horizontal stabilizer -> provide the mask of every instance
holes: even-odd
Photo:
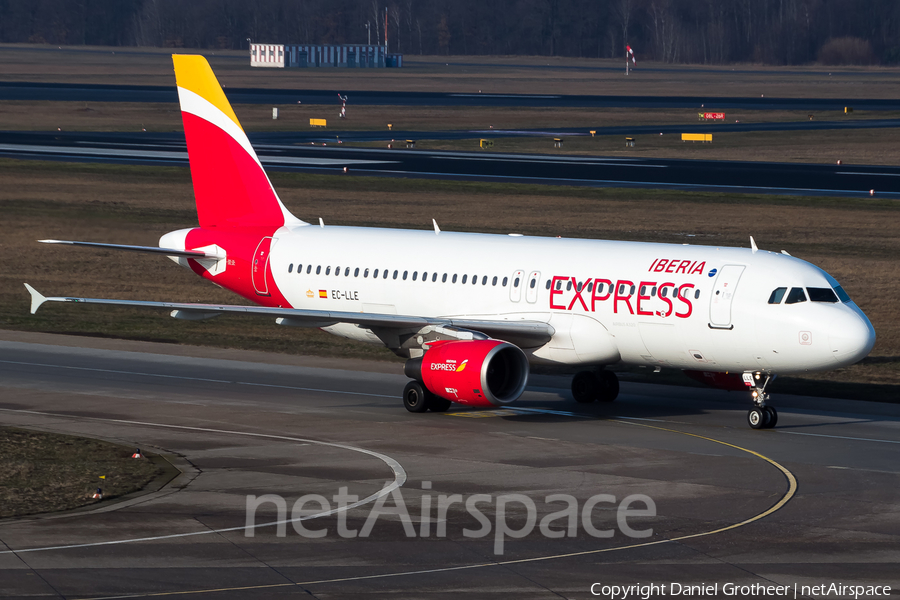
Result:
[[[52,240],[37,240],[41,243],[58,244],[99,248],[117,250],[159,254],[167,256],[172,256],[190,258],[211,258],[219,260],[227,258],[223,253],[208,252],[193,250],[182,250],[167,248],[102,243],[75,241]]]
[[[47,299],[30,285],[26,283],[24,284],[31,297],[31,314],[35,314],[40,307]]]

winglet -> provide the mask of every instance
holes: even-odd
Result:
[[[41,294],[31,286],[25,282],[25,286],[31,296],[31,314],[35,314],[39,308],[47,299],[46,297]]]
[[[753,236],[750,236],[751,248],[753,253],[756,253],[758,250],[758,248]]]

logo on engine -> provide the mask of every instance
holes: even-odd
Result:
[[[464,370],[468,361],[468,359],[466,359],[456,368],[456,372],[460,372]]]
[[[446,393],[451,394],[458,399],[458,390],[455,388],[446,387],[445,389]]]

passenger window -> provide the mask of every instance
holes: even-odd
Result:
[[[810,301],[815,302],[837,303],[838,299],[834,291],[830,288],[807,288],[807,291]]]
[[[566,288],[567,291],[571,291],[572,287],[572,284],[570,279],[567,283]]]
[[[309,274],[311,273],[312,265],[308,265],[307,268],[307,274]]]
[[[660,288],[660,297],[664,297],[663,298],[667,297],[668,291],[669,290],[665,287],[661,287],[663,288]]]
[[[496,276],[494,276],[492,280],[492,286],[496,286],[498,282],[498,277]]]
[[[452,283],[454,283],[454,285],[457,281],[457,274],[454,274],[452,277]]]
[[[630,288],[630,295],[634,295],[635,291],[635,287],[633,284]]]
[[[502,286],[505,288],[508,282],[508,278],[506,277],[504,277],[502,281]]]
[[[358,277],[359,273],[359,269],[358,267],[354,269],[354,277]]]
[[[852,301],[848,294],[846,293],[840,285],[834,288],[834,290],[842,303],[848,303]]]
[[[546,286],[545,286],[548,291],[551,287],[551,280],[547,280],[546,282]]]
[[[482,285],[486,285],[488,280],[488,278],[487,276],[483,276],[482,281]]]
[[[620,284],[619,287],[619,296],[624,295],[625,287],[625,285],[624,284]]]
[[[297,269],[297,273],[300,274],[302,270],[302,264],[298,264]]]
[[[467,281],[467,276],[465,273],[462,277],[461,282],[463,284],[465,284]]]
[[[373,273],[373,279],[377,279],[379,274],[379,269],[375,269]]]
[[[791,304],[804,302],[807,300],[806,295],[803,288],[791,288],[791,289],[787,296],[786,304]]]
[[[292,273],[293,267],[293,263],[290,263],[288,269],[288,273]]]
[[[393,275],[393,279],[396,280],[398,276],[398,271],[396,270],[394,270]]]
[[[641,286],[640,290],[640,294],[641,296],[645,296],[646,294],[646,286]]]
[[[408,275],[408,271],[404,271],[403,274],[402,278],[404,281],[406,280]]]
[[[478,276],[476,275],[474,275],[472,279],[472,284],[475,285],[476,285],[478,280]]]
[[[780,304],[788,288],[783,287],[779,287],[774,290],[770,296],[767,304]]]
[[[415,270],[412,276],[412,280],[415,281],[417,280],[417,275],[419,274]]]
[[[436,282],[437,278],[437,274],[436,272],[432,274],[432,282]]]
[[[336,276],[340,276],[341,267],[340,269],[339,265],[338,267],[335,267],[335,274]]]
[[[698,288],[695,292],[694,297],[695,295],[695,299],[699,299],[700,295],[700,291]]]
[[[321,266],[317,266],[316,270],[316,274],[319,275],[321,272]]]
[[[651,297],[655,297],[657,292],[657,288],[655,285],[651,290]]]
[[[448,274],[444,273],[442,277],[442,283],[446,283],[447,281]]]
[[[597,284],[596,289],[596,293],[599,294],[603,293],[603,292],[605,285],[605,284],[601,282]]]
[[[330,275],[331,269],[331,267],[329,266],[326,267],[326,271],[325,273],[326,275]]]
[[[588,287],[587,288],[589,292],[592,292],[593,290],[593,281],[592,281],[588,283]]]
[[[385,269],[383,271],[383,279],[387,279],[389,274],[389,270]],[[396,275],[395,276],[396,278]]]
[[[344,272],[344,276],[347,277],[350,275],[350,267],[346,267]]]
[[[513,283],[513,287],[518,287],[520,280],[518,277],[516,277]]]
[[[364,271],[364,278],[367,278],[369,274],[369,270],[367,267]]]
[[[532,279],[529,287],[532,289],[534,289],[536,284],[536,279]]]
[[[422,281],[426,281],[427,279],[427,272],[423,272],[422,279]]]

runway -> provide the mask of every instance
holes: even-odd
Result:
[[[341,147],[332,141],[328,146],[303,145],[291,142],[290,134],[266,134],[252,137],[255,149],[266,169],[332,174],[343,173],[345,166],[352,175],[407,177],[584,186],[657,188],[697,191],[744,192],[825,196],[867,196],[875,189],[879,197],[900,198],[900,168],[881,166],[851,166],[790,163],[684,160],[465,152]],[[162,134],[5,132],[0,135],[0,156],[28,159],[134,164],[187,166],[188,162],[182,134]]]
[[[570,400],[562,377],[536,376],[522,400],[508,410],[409,414],[398,397],[405,380],[398,365],[0,331],[0,424],[104,438],[165,455],[183,474],[164,488],[120,503],[101,503],[96,510],[54,517],[0,521],[0,595],[95,598],[194,595],[205,598],[334,597],[442,597],[450,593],[481,597],[591,598],[591,584],[678,583],[797,585],[832,583],[900,586],[900,513],[896,510],[900,480],[900,405],[780,396],[773,390],[780,416],[778,429],[754,431],[745,427],[746,397],[712,390],[624,383],[619,402],[581,406]],[[569,538],[564,518],[553,523],[563,537],[550,537],[536,525],[521,540],[508,535],[498,555],[495,536],[468,536],[481,522],[459,502],[438,517],[438,495],[463,497],[490,496],[478,506],[489,524],[499,523],[495,503],[500,495],[520,494],[535,501],[539,522],[565,506],[544,501],[550,494],[569,494],[581,508],[600,493],[612,496],[594,507],[594,525],[612,532],[611,537],[594,537],[580,520]],[[330,500],[344,488],[358,503],[302,523],[310,530],[328,529],[323,537],[303,537],[288,523],[281,538],[276,525],[259,526],[247,537],[247,496],[279,495],[289,508],[302,496],[315,493]],[[618,523],[615,503],[634,493],[653,499],[656,514],[628,518],[635,531],[653,530],[649,538],[630,537]],[[409,512],[412,537],[398,515],[381,515],[366,538],[360,535],[380,494],[395,487]],[[509,504],[504,517],[512,530],[527,528],[525,504]],[[258,510],[256,526],[278,521],[274,503]]]
[[[511,94],[391,91],[224,88],[226,95],[232,104],[316,104],[335,105],[335,95],[339,92],[347,96],[353,105],[387,106],[457,106],[573,108],[699,108],[716,109],[843,111],[847,105],[858,110],[889,111],[900,109],[900,99],[805,98],[686,96],[579,95],[559,94]],[[0,100],[33,101],[174,103],[178,101],[176,89],[171,86],[135,86],[104,84],[80,84],[13,82],[0,82]]]

